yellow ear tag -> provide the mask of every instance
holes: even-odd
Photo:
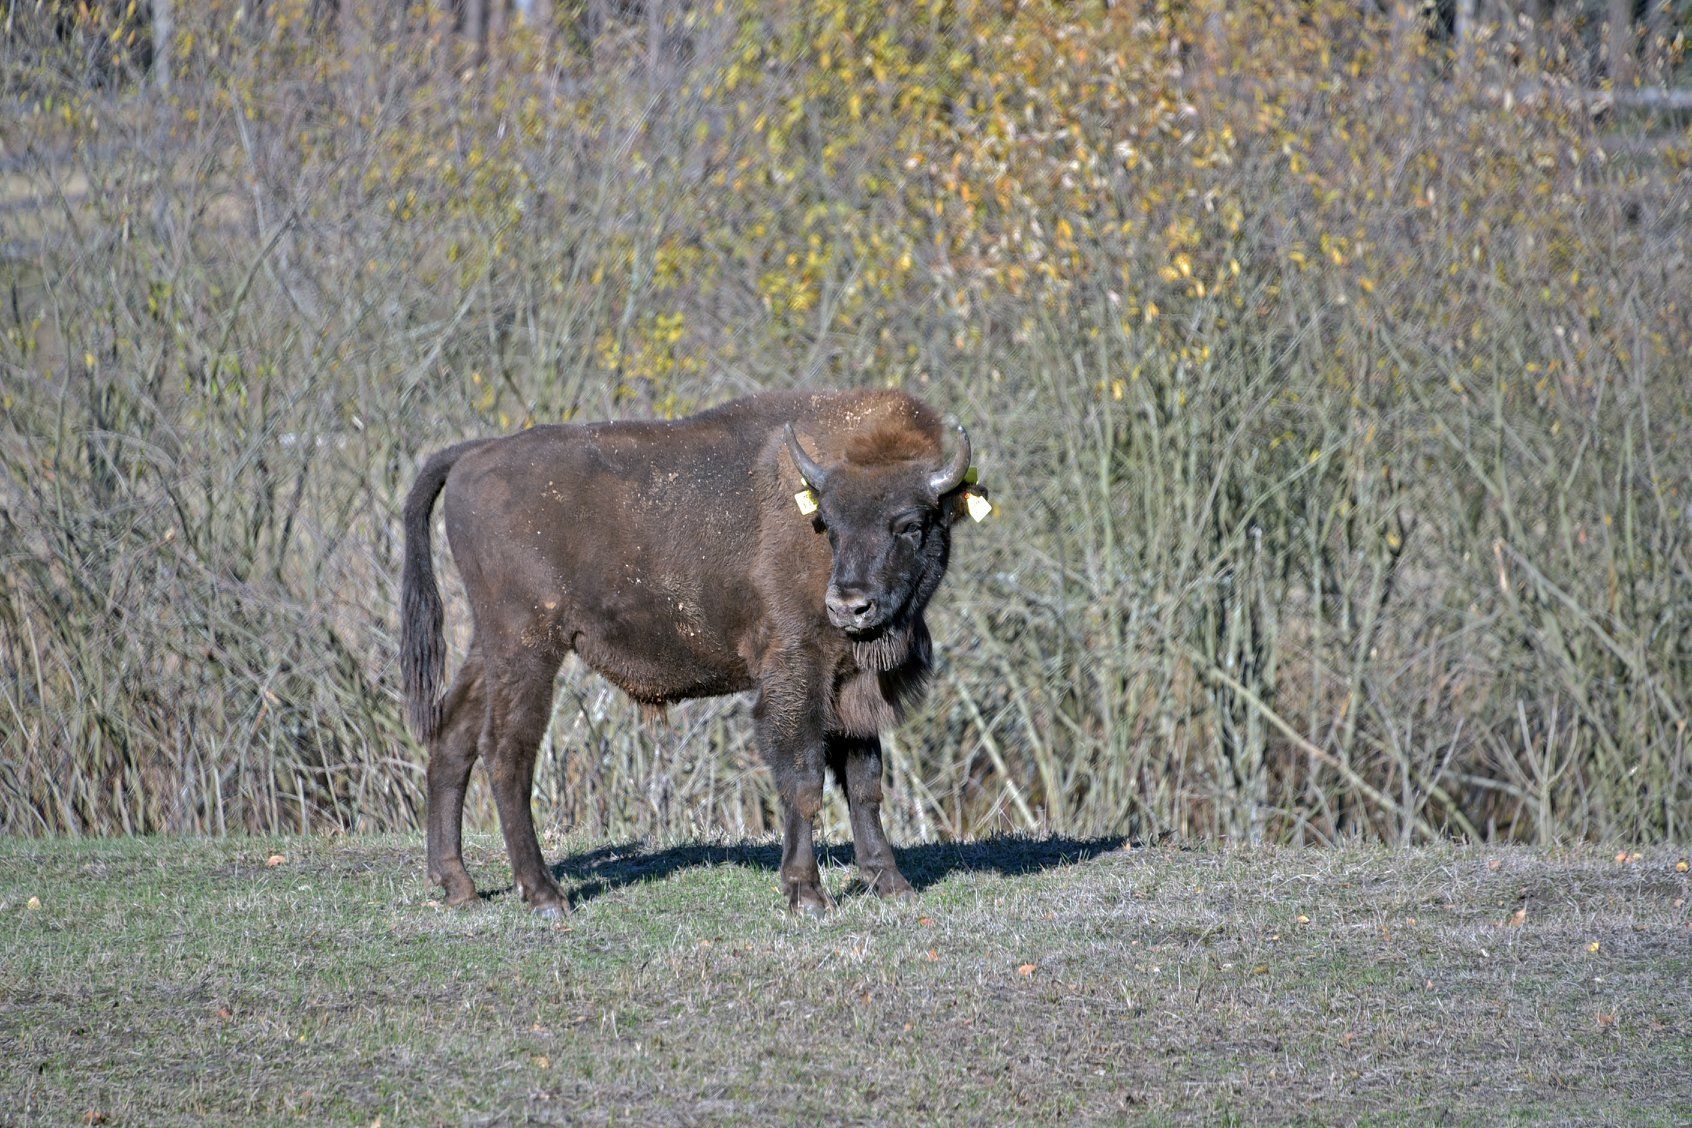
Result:
[[[975,493],[967,493],[965,497],[967,511],[972,520],[979,523],[992,513],[992,504],[987,498]]]
[[[810,515],[818,511],[818,501],[813,491],[806,489],[795,494],[794,499],[798,509],[804,515]]]

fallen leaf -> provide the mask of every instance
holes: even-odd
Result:
[[[544,1070],[550,1067],[550,1060],[547,1055],[541,1054],[534,1057],[534,1064],[539,1068]]]
[[[932,927],[936,922],[930,917],[925,916],[919,918],[918,925],[924,927]]]
[[[1600,1028],[1607,1028],[1613,1025],[1616,1020],[1616,1014],[1601,1012],[1597,1016],[1597,1023]]]
[[[266,860],[266,865],[273,868],[282,865],[286,863],[287,859],[285,855],[279,853],[270,855]]]
[[[939,960],[939,956],[936,949],[930,949],[927,954],[927,959],[931,962],[935,962]]]
[[[1527,912],[1525,906],[1517,909],[1505,923],[1508,927],[1518,927],[1524,924],[1527,916]]]
[[[226,1020],[232,1017],[231,1011],[226,1007],[220,1007],[216,1012],[218,1019]]]
[[[1255,976],[1267,975],[1270,970],[1268,966],[1263,964],[1258,964],[1252,970],[1252,974]]]
[[[1490,870],[1495,871],[1501,868],[1501,860],[1495,858],[1487,861],[1487,868]]]
[[[1026,963],[1018,967],[1019,974],[1025,977],[1031,977],[1038,965],[1031,963]]]
[[[95,1109],[89,1109],[85,1113],[83,1118],[84,1122],[93,1125],[106,1124],[108,1119],[107,1114],[103,1111]]]
[[[1587,951],[1590,953],[1597,953],[1600,949],[1600,942],[1595,941],[1588,944]]]
[[[1301,924],[1306,924],[1310,923],[1310,919],[1307,915],[1301,914],[1296,917],[1296,923]]]
[[[1679,873],[1687,873],[1692,867],[1687,860],[1681,860],[1676,863],[1675,870]]]
[[[1636,863],[1642,860],[1643,856],[1641,852],[1634,852],[1628,855],[1628,863]]]
[[[42,906],[39,897],[35,896],[31,896],[26,903],[27,910],[39,910]]]

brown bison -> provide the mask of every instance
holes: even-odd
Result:
[[[462,443],[428,459],[406,501],[401,654],[412,726],[429,747],[427,871],[457,905],[477,896],[461,857],[462,808],[468,778],[477,755],[485,758],[518,891],[538,911],[557,914],[569,905],[542,858],[532,821],[531,793],[536,752],[550,715],[556,672],[571,651],[638,701],[656,707],[683,699],[755,690],[755,737],[785,806],[785,841],[780,871],[790,908],[818,913],[833,903],[820,881],[811,838],[827,765],[846,794],[858,864],[867,885],[882,896],[910,894],[882,828],[879,736],[921,694],[931,666],[930,638],[922,615],[947,569],[951,526],[971,502],[969,438],[960,426],[948,454],[945,425],[928,405],[900,391],[765,393],[681,420],[541,426],[507,437]],[[475,631],[466,660],[443,698],[443,611],[431,564],[430,527],[433,502],[443,491],[446,534],[468,596]]]

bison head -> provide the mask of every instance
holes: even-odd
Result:
[[[790,455],[818,502],[816,519],[828,535],[833,560],[824,602],[829,622],[860,643],[911,627],[942,579],[948,559],[950,527],[959,510],[959,492],[970,464],[971,448],[966,431],[948,417],[959,438],[956,450],[937,465],[909,461],[862,465],[849,462],[825,468],[808,456],[789,424],[785,432]]]

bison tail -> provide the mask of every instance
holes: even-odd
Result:
[[[473,441],[443,450],[426,461],[406,499],[403,512],[404,552],[402,579],[400,660],[407,701],[407,719],[415,735],[425,743],[435,735],[442,721],[441,685],[445,662],[443,607],[434,575],[431,542],[431,517],[434,505],[454,464],[460,457],[483,442]]]

